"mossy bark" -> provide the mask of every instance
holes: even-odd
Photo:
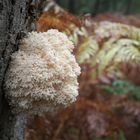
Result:
[[[39,3],[41,1],[37,0],[0,0],[0,140],[23,140],[24,138],[24,130],[26,122],[26,115],[18,115],[12,114],[10,107],[4,95],[4,90],[3,86],[5,74],[10,60],[10,55],[18,49],[19,40],[31,29],[31,25],[33,22],[35,11],[32,9],[36,8],[36,1]]]

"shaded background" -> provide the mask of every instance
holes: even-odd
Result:
[[[87,13],[91,13],[93,16],[98,14],[107,12],[112,13],[112,12],[114,13],[116,12],[122,14],[127,14],[125,15],[132,14],[139,14],[140,10],[140,0],[56,0],[57,3],[61,6],[69,10],[71,13],[79,15]]]

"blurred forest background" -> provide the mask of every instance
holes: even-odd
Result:
[[[63,7],[64,7],[70,11],[71,13],[79,15],[89,13],[93,16],[97,15],[98,14],[107,12],[111,13],[115,13],[116,12],[122,14],[138,14],[140,11],[140,1],[138,0],[120,0],[122,1],[114,0],[56,0],[58,4],[59,4]]]
[[[28,121],[28,126],[26,132],[26,140],[102,140],[140,140],[140,64],[140,0],[61,0],[48,0],[42,4],[44,8],[36,23],[37,31],[42,32],[46,31],[49,29],[53,28],[65,33],[74,44],[75,45],[74,54],[81,67],[81,74],[79,78],[79,96],[76,102],[69,107],[60,109],[56,111],[39,116],[29,116]]]

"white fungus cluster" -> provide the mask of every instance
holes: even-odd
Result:
[[[24,113],[24,112],[32,114],[37,114],[49,111],[57,107],[62,106],[66,106],[70,104],[75,101],[78,94],[78,86],[77,77],[80,73],[80,68],[76,62],[74,55],[72,54],[73,46],[72,42],[68,40],[66,35],[56,30],[51,29],[51,30],[41,33],[33,32],[29,33],[27,37],[22,40],[18,51],[12,54],[11,58],[11,62],[9,68],[6,73],[5,84],[6,97],[8,97],[9,102],[12,107],[14,112],[19,113]]]

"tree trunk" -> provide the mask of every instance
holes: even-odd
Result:
[[[3,85],[5,73],[9,63],[11,54],[18,49],[19,39],[20,39],[24,36],[23,35],[27,33],[27,31],[30,31],[30,28],[33,21],[33,13],[37,12],[36,11],[32,11],[37,8],[37,2],[41,2],[38,0],[0,0],[0,140],[24,140],[24,130],[26,122],[26,116],[25,114],[19,115],[12,114],[12,113],[9,106],[7,101],[4,96],[4,92]]]

